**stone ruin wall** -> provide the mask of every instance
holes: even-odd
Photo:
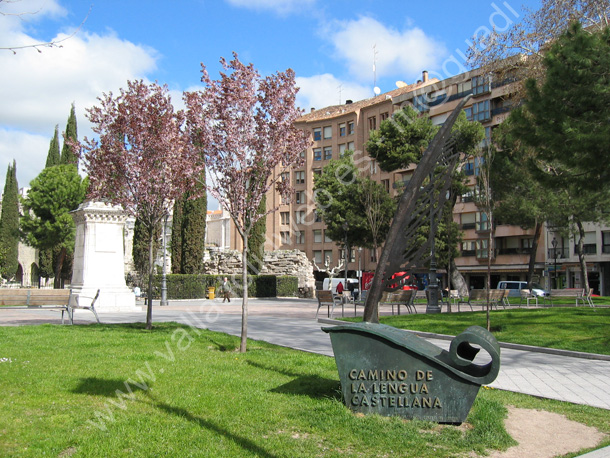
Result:
[[[304,252],[297,250],[279,250],[275,251],[265,251],[264,255],[263,264],[260,275],[294,276],[298,278],[298,284],[299,288],[315,289],[315,280],[313,274],[313,268],[311,263]],[[218,250],[212,249],[206,251],[204,257],[204,272],[208,274],[225,275],[241,275],[242,271],[241,252],[234,250]]]

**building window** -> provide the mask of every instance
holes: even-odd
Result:
[[[294,172],[295,178],[295,184],[304,184],[305,182],[305,172],[303,171],[296,171],[298,172]]]
[[[298,244],[304,244],[305,242],[305,232],[303,231],[295,231],[294,233],[295,239],[295,243]]]
[[[458,97],[462,97],[467,95],[471,93],[472,91],[472,81],[470,80],[465,82],[459,83],[457,85],[457,93]]]
[[[381,180],[381,184],[386,191],[387,192],[389,193],[390,191],[390,180],[388,179],[383,179],[385,180]]]
[[[313,230],[313,239],[314,243],[321,243],[322,241],[322,230],[320,229],[315,229],[317,230]]]
[[[383,121],[389,118],[389,113],[387,112],[383,113],[381,113],[380,117],[380,121]]]
[[[368,118],[368,123],[369,131],[378,129],[377,128],[377,120],[375,116],[373,116]]]
[[[326,139],[331,139],[332,137],[332,126],[325,126],[323,130],[323,138]]]
[[[604,230],[602,233],[602,253],[605,254],[610,254],[610,232],[606,232]]]
[[[355,151],[355,143],[353,142],[348,142],[347,145],[347,150],[354,151]]]
[[[329,160],[332,159],[332,147],[328,146],[329,147],[324,147],[324,158],[325,160]]]
[[[315,222],[321,222],[323,221],[321,216],[319,212],[316,209],[314,212],[315,220]]]
[[[343,157],[345,153],[346,149],[347,151],[346,144],[344,143],[339,145],[339,157]]]
[[[295,223],[298,224],[304,224],[305,222],[305,218],[306,212],[304,211],[296,211],[295,214]]]
[[[314,250],[313,253],[314,261],[317,265],[321,265],[323,264],[323,260],[322,251],[320,250]]]
[[[474,104],[470,107],[464,109],[468,120],[473,121],[483,122],[491,120],[490,107],[489,100],[485,100]]]
[[[372,159],[371,158],[370,165],[370,174],[372,175],[377,173],[377,165],[376,160]]]
[[[331,243],[332,241],[330,237],[329,238],[328,234],[326,230],[324,233],[324,241],[327,243]]]
[[[314,141],[320,141],[322,137],[322,131],[320,127],[313,129],[313,137]]]
[[[487,75],[483,75],[479,76],[472,77],[472,92],[474,96],[479,95],[491,92],[490,91],[490,77]]]
[[[373,262],[377,262],[377,253],[375,249],[371,249],[373,250],[370,250],[370,261]]]
[[[487,259],[488,257],[488,241],[489,240],[486,239],[482,240],[477,240],[476,243],[476,257],[482,259],[480,258]]]
[[[464,241],[462,242],[461,251],[461,256],[466,257],[475,256],[476,252],[476,245],[474,241]]]
[[[289,181],[290,177],[290,172],[285,172],[281,173],[281,180],[282,182],[286,182]]]
[[[461,230],[475,229],[476,225],[476,220],[475,213],[461,213],[460,215]]]
[[[488,231],[489,229],[489,223],[487,214],[484,212],[477,212],[476,215],[476,230],[479,231]]]
[[[347,131],[346,128],[346,123],[340,123],[339,126],[339,136],[342,137],[346,136]]]
[[[281,212],[280,215],[281,219],[281,223],[282,225],[286,225],[290,224],[290,216],[289,218],[290,213],[288,212]]]
[[[296,192],[295,193],[295,203],[298,204],[305,204],[305,192],[303,191],[298,191]]]
[[[354,134],[355,130],[355,123],[353,121],[349,121],[351,122],[348,122],[348,134]]]
[[[316,176],[320,176],[322,174],[322,170],[320,168],[316,168],[312,170],[314,178]]]
[[[285,245],[290,244],[290,232],[288,231],[282,231],[280,232],[281,244]]]
[[[313,151],[314,161],[321,161],[322,159],[322,149],[320,148],[314,148]]]
[[[333,260],[333,254],[332,250],[324,250],[323,255],[324,253],[324,258],[325,262],[328,261],[329,266],[332,266]]]

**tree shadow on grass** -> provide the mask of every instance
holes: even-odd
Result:
[[[340,382],[337,380],[325,378],[315,374],[306,374],[288,370],[284,368],[269,367],[253,361],[247,361],[248,365],[267,371],[273,371],[289,377],[296,377],[291,381],[270,390],[271,392],[295,395],[305,395],[315,399],[326,398],[330,398],[340,400],[342,399]]]
[[[120,393],[130,393],[138,390],[141,391],[145,391],[149,389],[151,385],[135,385],[126,380],[116,379],[107,379],[92,377],[82,378],[76,387],[71,390],[74,394],[84,394],[111,397],[118,397]]]
[[[174,415],[179,418],[187,420],[217,434],[225,437],[234,442],[244,449],[251,452],[257,456],[268,458],[277,458],[278,456],[268,451],[250,439],[235,434],[207,419],[194,415],[186,409],[179,407],[175,407],[157,400],[153,396],[150,392],[147,392],[151,405],[169,414]]]

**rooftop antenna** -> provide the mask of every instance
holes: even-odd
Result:
[[[341,105],[342,101],[342,88],[343,84],[342,83],[338,86],[339,98],[339,105]]]
[[[376,81],[376,65],[377,55],[378,53],[376,49],[376,42],[373,46],[373,66],[374,82],[374,86],[373,90],[375,95],[379,95],[381,92],[380,88],[377,86]]]

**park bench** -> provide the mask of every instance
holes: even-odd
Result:
[[[379,306],[392,306],[392,315],[394,315],[394,306],[397,306],[398,315],[400,315],[400,306],[405,306],[409,314],[410,312],[416,313],[414,302],[416,297],[416,290],[399,290],[395,291],[384,291],[380,300]]]
[[[67,313],[71,324],[73,324],[74,312],[75,309],[82,309],[91,311],[95,316],[98,323],[101,323],[95,309],[95,303],[99,296],[99,289],[89,305],[82,305],[78,303],[78,298],[72,294],[72,291],[68,289],[29,289],[21,288],[17,289],[9,288],[2,288],[0,291],[0,310],[12,309],[13,310],[60,310],[62,313],[62,324],[64,324],[64,314]]]
[[[458,301],[458,311],[460,311],[460,304],[466,304],[470,306],[471,310],[473,310],[473,305],[481,305],[483,310],[487,304],[488,297],[486,289],[474,289],[469,292],[469,297],[461,297]],[[489,299],[490,307],[498,309],[499,306],[505,307],[504,298],[506,294],[506,290],[500,289],[501,290],[493,289],[489,291]]]
[[[330,319],[334,312],[335,307],[340,301],[335,298],[331,290],[317,290],[316,294],[318,301],[318,306],[316,314],[316,318],[318,317],[319,311],[322,306],[327,306],[327,315]],[[343,314],[343,309],[344,305],[341,302],[342,310],[342,316]]]
[[[575,301],[575,305],[578,306],[580,302],[583,305],[587,305],[591,307],[595,307],[594,306],[591,296],[591,292],[590,290],[589,295],[585,295],[583,288],[570,288],[566,289],[550,289],[550,295],[544,299],[549,301],[551,306],[553,305],[553,298],[573,298]]]

